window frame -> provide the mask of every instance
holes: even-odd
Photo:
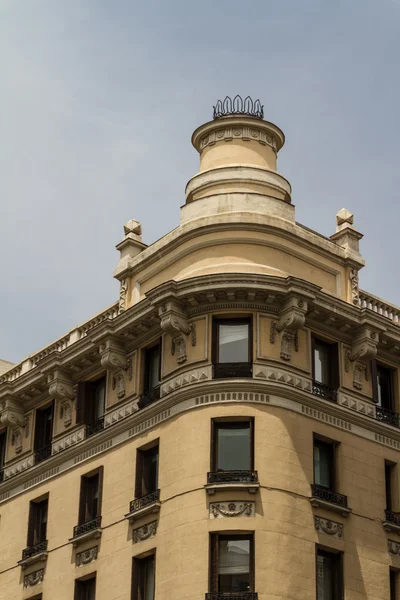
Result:
[[[94,470],[81,476],[79,500],[78,525],[83,525],[101,516],[102,512],[103,481],[104,475],[104,467],[100,466]],[[88,493],[87,481],[95,477],[98,477],[98,491],[97,514],[96,516],[86,520],[86,508],[88,501],[87,495]]]
[[[42,450],[48,446],[52,443],[54,424],[54,399],[52,402],[36,409],[35,420],[34,443],[34,452],[38,452]],[[46,443],[42,444],[42,438],[46,437],[45,434],[45,423],[46,419],[41,416],[45,413],[51,413],[51,421],[49,438],[47,439]]]
[[[144,578],[144,563],[150,559],[152,559],[154,563],[154,599],[156,596],[156,569],[157,567],[156,552],[155,548],[150,551],[145,553],[144,555],[134,556],[132,560],[131,594],[131,600],[148,600],[144,597],[143,588],[145,583]]]
[[[239,426],[245,423],[249,424],[250,461],[249,471],[254,471],[254,451],[255,447],[254,432],[254,417],[244,417],[220,418],[216,417],[211,419],[211,433],[210,456],[210,472],[218,472],[218,429],[221,428],[230,429],[228,428],[237,429],[241,427]]]
[[[161,383],[161,377],[162,355],[162,338],[159,338],[156,342],[149,346],[143,349],[143,393],[146,394],[157,388]],[[158,377],[158,385],[154,386],[150,385],[151,368],[150,367],[150,353],[155,352],[153,351],[158,347],[159,354]]]
[[[212,350],[213,378],[240,377],[251,377],[253,361],[254,360],[253,345],[253,315],[243,317],[215,316],[212,320]],[[244,362],[220,362],[219,355],[220,325],[248,325],[248,361]],[[234,371],[238,366],[242,366],[246,372],[245,374],[239,373],[235,376]],[[223,371],[225,367],[225,370],[232,369],[233,372],[225,375]]]
[[[337,342],[326,340],[313,333],[311,335],[312,369],[312,378],[314,383],[325,385],[328,389],[333,390],[340,388],[339,348],[339,346]],[[329,366],[328,370],[329,376],[329,382],[327,383],[317,380],[315,376],[315,350],[318,345],[328,349],[328,356]]]
[[[98,419],[101,419],[104,415],[106,407],[107,393],[107,375],[106,373],[93,380],[88,381],[88,380],[78,382],[77,389],[76,412],[76,424],[94,425]],[[103,415],[96,417],[95,415],[96,411],[95,400],[95,389],[101,382],[104,382],[104,398]]]
[[[5,464],[6,460],[7,440],[7,429],[4,429],[4,430],[0,432],[0,472],[3,471]],[[0,474],[0,481],[2,481],[1,476]]]
[[[337,478],[338,469],[337,468],[337,449],[339,445],[339,442],[324,437],[314,433],[313,436],[313,481],[314,485],[321,487],[332,492],[337,492],[338,485]],[[315,446],[321,446],[330,447],[330,452],[331,452],[329,468],[330,472],[330,478],[332,483],[332,487],[328,488],[316,482],[315,461]]]
[[[334,550],[335,549],[329,549],[316,544],[315,551],[315,568],[316,590],[316,600],[325,600],[322,598],[318,598],[318,554],[327,555],[331,557],[335,557],[336,579],[336,583],[337,589],[333,591],[335,592],[335,596],[332,600],[344,600],[344,569],[343,552]]]
[[[395,369],[378,361],[372,358],[371,363],[372,386],[373,390],[373,400],[376,404],[376,405],[385,410],[395,411],[395,396],[395,384],[394,386]],[[387,372],[389,376],[389,407],[379,403],[378,382],[379,370],[383,370]]]
[[[94,581],[94,589],[93,600],[95,600],[96,595],[97,581],[97,571],[87,576],[80,578],[75,579],[74,590],[74,600],[86,600],[82,594],[82,588],[79,587],[90,581]]]
[[[390,600],[398,600],[399,577],[399,572],[398,570],[391,567],[390,566],[389,573]]]
[[[49,494],[46,495],[34,500],[31,500],[29,504],[28,526],[27,539],[27,547],[31,548],[46,541],[47,539],[48,512],[49,508]],[[44,539],[38,539],[43,520],[44,519],[39,517],[41,516],[39,511],[43,511],[45,505],[45,514]]]
[[[159,471],[160,449],[160,439],[158,438],[149,443],[136,449],[135,483],[134,492],[135,499],[139,499],[144,497],[150,494],[155,492],[158,488],[159,482]],[[156,489],[151,492],[147,491],[143,495],[144,483],[144,455],[149,452],[153,451],[157,448],[157,484]]]
[[[234,533],[227,531],[218,532],[211,532],[209,539],[209,589],[210,593],[220,593],[218,589],[218,576],[219,554],[219,541],[222,539],[240,539],[244,540],[248,539],[250,543],[249,570],[250,592],[254,592],[255,588],[255,531]]]

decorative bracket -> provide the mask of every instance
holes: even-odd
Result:
[[[292,343],[297,353],[298,349],[298,330],[304,326],[305,318],[308,308],[308,304],[306,300],[297,296],[292,295],[286,300],[280,313],[280,317],[278,322],[272,321],[270,335],[270,343],[274,344],[276,334],[281,332],[281,347],[280,356],[283,360],[290,361],[291,357]]]
[[[49,386],[49,397],[60,400],[74,400],[75,395],[74,390],[74,385],[71,377],[69,373],[62,369],[56,369],[48,375],[47,382]]]
[[[99,350],[101,365],[107,369],[113,370],[117,369],[121,369],[129,372],[129,379],[132,380],[132,362],[129,358],[128,361],[125,356],[125,352],[122,344],[115,339],[110,337],[100,345]]]
[[[6,426],[11,427],[16,426],[21,427],[25,427],[28,423],[28,418],[24,416],[24,411],[19,401],[11,397],[8,397],[0,401],[0,424]]]
[[[353,388],[361,390],[362,388],[363,377],[368,382],[368,362],[375,357],[377,352],[377,347],[379,340],[378,332],[368,326],[363,326],[358,332],[352,345],[351,349],[345,352],[345,371],[349,373],[350,367],[350,363],[354,363],[353,372]]]
[[[188,324],[188,319],[178,302],[174,300],[169,300],[159,307],[159,315],[161,323],[161,327],[164,332],[172,336],[171,349],[171,354],[176,355],[178,364],[186,363],[187,357],[187,342],[190,335],[192,347],[196,345],[196,328],[195,324]]]

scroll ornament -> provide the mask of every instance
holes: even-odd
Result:
[[[292,345],[297,353],[299,348],[298,343],[298,330],[304,326],[305,318],[308,308],[307,300],[294,296],[290,296],[286,301],[280,314],[280,318],[278,322],[272,321],[270,335],[270,343],[275,343],[275,338],[276,334],[280,333],[280,344],[281,342],[280,356],[283,360],[290,361],[292,354]]]
[[[364,379],[368,382],[369,362],[376,356],[379,339],[378,333],[367,326],[360,329],[351,348],[345,352],[345,371],[349,373],[350,367],[350,363],[353,363],[353,387],[361,391]]]
[[[196,346],[196,328],[195,324],[189,324],[186,316],[178,302],[171,300],[162,305],[159,309],[159,314],[161,322],[161,327],[164,332],[172,336],[171,349],[171,354],[176,355],[178,364],[186,363],[187,357],[187,345],[189,337],[192,346]]]
[[[214,518],[223,517],[231,517],[248,516],[252,516],[254,508],[254,502],[246,502],[242,503],[236,502],[230,502],[226,504],[224,503],[212,503],[210,506],[211,513]]]

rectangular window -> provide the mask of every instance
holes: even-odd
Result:
[[[398,594],[397,596],[398,586],[398,572],[393,569],[390,569],[390,600],[398,600]]]
[[[143,558],[133,558],[132,583],[132,600],[154,600],[155,596],[155,555],[154,553]]]
[[[251,333],[252,323],[251,319],[214,319],[213,324],[213,350],[214,378],[239,377],[251,377],[252,352],[252,337]]]
[[[78,383],[77,396],[77,423],[86,424],[86,434],[91,435],[103,429],[106,391],[106,375],[94,381],[84,381]]]
[[[244,471],[253,470],[253,449],[254,445],[253,440],[254,421],[252,419],[245,421],[231,421],[231,422],[212,420],[212,461],[211,470],[214,472],[229,471]]]
[[[3,481],[3,471],[5,462],[6,446],[6,431],[0,433],[0,482]]]
[[[253,535],[242,535],[238,534],[226,535],[216,533],[211,535],[210,562],[210,591],[216,593],[230,593],[249,592],[254,591],[254,539]]]
[[[335,492],[335,446],[334,442],[326,442],[314,437],[314,483],[319,486],[326,488]]]
[[[393,510],[393,491],[395,488],[394,482],[395,468],[396,465],[393,463],[385,460],[385,486],[386,506],[386,510],[391,511]]]
[[[36,410],[35,434],[34,439],[35,463],[40,462],[51,455],[51,445],[52,439],[53,419],[54,405],[52,404],[44,408]]]
[[[97,471],[81,477],[80,501],[79,512],[79,525],[89,522],[101,516],[102,485],[103,475],[103,467],[100,467]]]
[[[47,531],[48,505],[48,498],[38,501],[31,501],[30,504],[29,516],[28,533],[27,546],[32,547],[46,541]]]
[[[89,578],[82,580],[75,580],[75,589],[74,600],[95,600],[96,586],[96,575]]]
[[[393,383],[393,369],[384,366],[377,363],[374,359],[371,365],[374,400],[378,406],[384,409],[390,410],[394,410],[394,396],[393,392],[394,388]]]
[[[316,559],[317,600],[342,600],[343,596],[342,555],[339,553],[328,552],[320,549],[318,549]]]
[[[151,448],[141,449],[137,450],[136,469],[135,498],[141,498],[155,492],[158,488],[158,474],[159,452],[159,446],[158,441]]]
[[[322,385],[331,390],[339,388],[338,344],[334,343],[328,343],[313,336],[312,341],[312,357],[313,381]]]
[[[160,385],[160,381],[161,357],[161,344],[159,343],[154,346],[146,350],[144,354],[145,371],[144,376],[144,392],[146,393],[156,388]]]

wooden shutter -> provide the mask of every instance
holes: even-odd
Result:
[[[43,442],[43,411],[41,410],[36,410],[35,434],[34,439],[34,449],[37,450],[42,448]]]
[[[100,466],[98,470],[98,494],[97,517],[101,516],[102,512],[102,503],[103,487],[103,483],[104,467]]]
[[[74,600],[82,600],[82,596],[81,592],[82,588],[81,582],[79,580],[75,580],[75,587],[74,596]]]
[[[30,502],[29,509],[28,523],[27,542],[27,547],[33,546],[34,538],[35,516],[35,504],[32,502]]]

